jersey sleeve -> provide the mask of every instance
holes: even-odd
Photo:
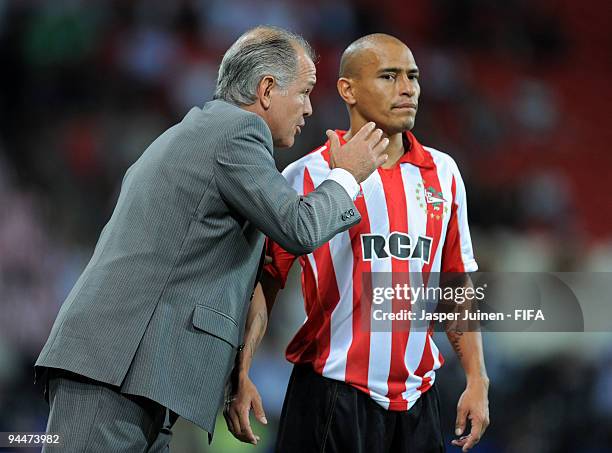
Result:
[[[448,225],[448,227],[442,254],[441,272],[473,272],[477,270],[478,266],[474,257],[472,244],[468,221],[467,204],[467,198],[464,184],[456,164],[453,161],[452,193],[451,216]]]
[[[281,288],[285,287],[288,274],[296,258],[296,256],[288,252],[276,243],[268,238],[266,242],[266,254],[272,258],[272,262],[264,266],[264,271],[277,281],[279,282]]]

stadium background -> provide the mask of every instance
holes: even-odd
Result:
[[[339,56],[348,43],[363,34],[380,31],[396,35],[411,47],[421,69],[422,95],[415,133],[424,144],[446,151],[458,161],[468,188],[469,211],[476,256],[483,271],[610,271],[612,267],[612,222],[608,186],[612,168],[609,76],[612,65],[612,35],[604,28],[611,18],[608,1],[536,0],[287,1],[101,0],[0,0],[0,409],[0,431],[44,431],[48,408],[32,382],[32,367],[60,305],[91,254],[99,232],[110,215],[124,171],[159,133],[180,119],[192,105],[201,105],[211,97],[218,63],[229,44],[250,25],[276,24],[306,35],[319,54],[318,83],[313,95],[314,114],[293,149],[276,153],[279,169],[323,142],[325,128],[346,128],[348,116],[334,88]],[[612,452],[612,342],[610,334],[556,334],[492,334],[485,337],[486,361],[492,384],[490,396],[492,424],[476,452]],[[235,442],[220,423],[212,449],[206,446],[206,434],[183,421],[177,425],[171,451],[270,451],[290,369],[282,349],[303,318],[303,309],[286,293],[277,304],[269,330],[251,372],[262,394],[270,427],[254,426],[263,439],[258,449]],[[464,384],[461,369],[443,337],[438,342],[447,360],[439,375],[446,439],[452,438],[455,404]],[[292,291],[300,284],[294,272]]]

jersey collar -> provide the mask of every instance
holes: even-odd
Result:
[[[406,131],[405,134],[406,141],[408,144],[408,148],[397,162],[400,163],[407,163],[423,168],[434,168],[435,166],[431,154],[425,151],[423,147],[416,138],[410,131]],[[343,130],[335,130],[340,140],[341,145],[345,144],[344,136],[347,131]],[[329,148],[329,139],[325,144]]]

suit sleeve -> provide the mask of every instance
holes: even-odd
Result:
[[[309,253],[331,239],[334,235],[351,227],[359,222],[361,218],[351,198],[340,184],[331,180],[323,181],[316,190],[305,196],[300,196],[287,182],[276,168],[272,155],[271,144],[268,128],[262,119],[254,115],[244,115],[234,126],[216,152],[216,161],[215,176],[220,193],[227,204],[258,227],[263,233],[290,253],[300,255]]]
[[[478,266],[474,256],[468,221],[466,192],[464,184],[456,164],[453,161],[453,177],[451,187],[452,193],[451,216],[449,222],[445,241],[442,253],[441,271],[450,273],[453,272],[473,272],[477,270]]]

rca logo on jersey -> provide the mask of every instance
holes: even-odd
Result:
[[[418,236],[416,243],[412,247],[412,239],[408,234],[400,232],[392,232],[387,237],[375,234],[361,234],[363,261],[370,261],[377,259],[382,259],[391,257],[402,260],[417,259],[421,259],[426,263],[430,263],[431,246],[433,239],[426,236]]]

